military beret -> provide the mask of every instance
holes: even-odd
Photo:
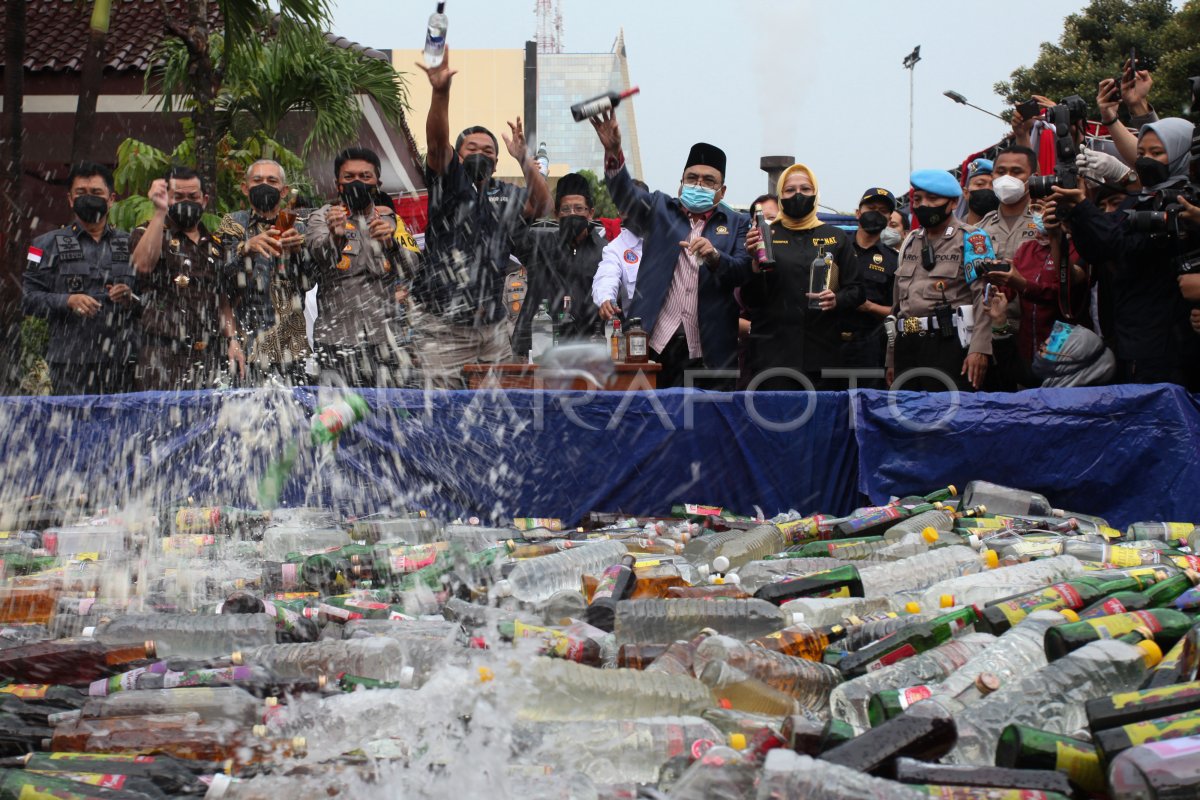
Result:
[[[926,169],[914,171],[911,175],[910,180],[912,187],[938,196],[949,198],[959,198],[962,194],[962,188],[952,174],[944,170]]]

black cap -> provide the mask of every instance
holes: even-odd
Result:
[[[724,176],[726,169],[726,155],[724,151],[713,145],[701,142],[692,146],[684,169],[696,165],[710,166],[718,170]]]
[[[589,206],[593,204],[590,185],[585,177],[577,173],[568,173],[558,180],[555,193],[555,205],[560,204],[563,197],[571,195],[579,195],[585,198]]]
[[[885,188],[879,187],[873,187],[866,190],[859,202],[859,206],[869,201],[876,200],[883,200],[888,204],[890,212],[896,210],[896,200],[893,194]]]

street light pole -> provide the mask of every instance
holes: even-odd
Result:
[[[909,138],[909,173],[913,172],[914,109],[915,66],[921,60],[920,51],[920,47],[918,44],[909,55],[904,58],[903,63],[904,68],[910,72],[910,107],[909,119],[910,123]]]

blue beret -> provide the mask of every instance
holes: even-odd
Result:
[[[944,170],[927,169],[914,171],[909,179],[913,188],[922,190],[938,196],[949,198],[959,198],[962,194],[961,186],[951,173]]]
[[[993,161],[983,158],[977,158],[970,162],[968,166],[968,179],[980,174],[992,174],[994,166]]]

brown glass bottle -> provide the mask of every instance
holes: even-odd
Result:
[[[626,357],[626,363],[637,364],[643,364],[649,361],[648,335],[641,326],[641,319],[636,317],[629,320],[629,327],[625,334],[627,352]]]
[[[58,684],[72,686],[85,685],[96,679],[110,675],[125,665],[155,656],[154,643],[106,645],[96,640],[54,640],[0,650],[0,676],[12,678],[20,682]]]
[[[771,634],[750,640],[749,644],[755,645],[780,653],[813,661],[821,661],[824,650],[828,645],[845,637],[847,631],[844,626],[837,625],[821,628],[815,628],[802,624],[793,625]]]

